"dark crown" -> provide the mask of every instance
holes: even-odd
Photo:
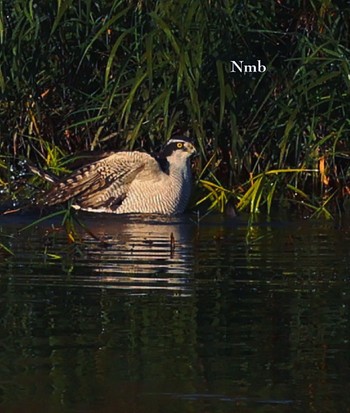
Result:
[[[190,138],[183,136],[173,136],[165,145],[159,154],[159,157],[165,158],[170,156],[174,151],[183,149],[183,146],[179,145],[179,144],[183,143],[188,142],[193,144],[193,140]]]

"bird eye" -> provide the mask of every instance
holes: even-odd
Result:
[[[179,148],[179,149],[183,147],[183,143],[179,142],[177,144],[177,148]]]

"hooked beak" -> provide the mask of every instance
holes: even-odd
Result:
[[[195,156],[197,153],[197,151],[193,144],[189,142],[185,142],[184,144],[184,148],[185,147],[187,152],[190,153],[191,156]]]

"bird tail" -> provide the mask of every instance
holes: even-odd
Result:
[[[31,162],[27,161],[26,164],[27,169],[34,174],[39,176],[43,179],[47,181],[52,183],[56,183],[59,182],[59,178],[55,175],[52,173],[50,173],[32,164]]]
[[[43,196],[42,203],[45,205],[54,205],[63,203],[73,198],[79,199],[80,198],[84,198],[84,194],[89,191],[93,192],[99,189],[99,174],[96,170],[97,168],[95,164],[91,164],[74,172],[62,181],[56,181],[53,187]]]

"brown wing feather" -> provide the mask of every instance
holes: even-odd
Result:
[[[62,203],[74,198],[78,205],[85,208],[97,208],[103,206],[116,206],[122,202],[126,195],[130,184],[141,171],[144,170],[153,173],[160,170],[157,161],[148,154],[140,152],[119,152],[84,167],[76,171],[67,178],[53,187],[44,197],[42,201],[46,205],[54,205]]]

